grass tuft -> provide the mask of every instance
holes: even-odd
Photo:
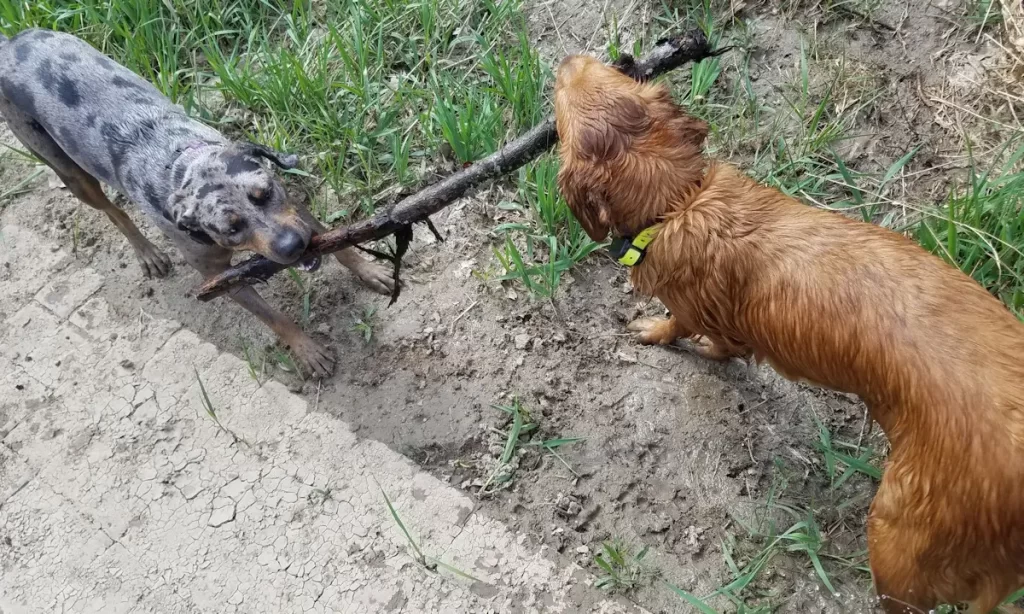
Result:
[[[197,369],[194,367],[194,374],[200,390],[200,398],[203,408],[207,415],[213,422],[220,431],[230,436],[235,444],[242,443],[248,445],[248,442],[223,425],[209,396]]]
[[[1024,143],[1011,150],[1005,162],[997,167],[980,171],[975,163],[971,164],[967,180],[950,192],[939,211],[923,216],[915,230],[916,237],[923,246],[968,274],[1005,303],[1020,317],[1024,317],[1024,254],[1021,249],[1024,244],[1024,171],[1019,170],[1024,156]]]
[[[518,198],[514,201],[500,203],[499,207],[515,216],[517,220],[500,224],[494,231],[505,240],[493,249],[496,257],[505,272],[496,279],[500,281],[517,281],[535,297],[552,299],[558,288],[563,274],[602,246],[592,241],[572,214],[560,193],[557,184],[558,162],[555,156],[547,156],[520,170]]]
[[[627,593],[631,592],[657,575],[657,571],[648,566],[645,559],[649,553],[649,547],[645,546],[634,554],[629,546],[621,540],[603,541],[601,552],[595,556],[594,563],[604,573],[595,583],[595,587],[612,592]]]
[[[454,566],[447,564],[440,560],[425,555],[416,541],[411,534],[385,491],[379,486],[387,507],[392,518],[412,548],[415,560],[426,569],[430,571],[434,571],[439,567],[457,575],[472,582],[483,584],[487,584],[486,583]]]

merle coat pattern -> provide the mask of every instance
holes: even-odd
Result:
[[[19,141],[54,170],[70,191],[87,204],[104,212],[126,237],[139,258],[145,276],[162,277],[170,272],[171,261],[142,234],[128,216],[105,197],[99,181],[123,193],[177,246],[187,262],[208,278],[228,268],[234,251],[253,251],[282,264],[298,263],[314,232],[324,229],[307,211],[291,204],[269,166],[294,169],[299,159],[253,143],[233,142],[214,129],[188,117],[182,108],[164,97],[153,85],[72,35],[31,28],[8,40],[0,35],[0,112]],[[315,375],[329,374],[334,364],[329,352],[307,336],[295,323],[269,306],[252,288],[241,288],[230,297],[270,326]],[[366,260],[350,248],[338,253],[338,260],[378,293],[389,293],[392,282],[386,270]]]

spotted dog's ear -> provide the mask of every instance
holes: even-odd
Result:
[[[279,167],[286,170],[297,168],[299,161],[298,155],[293,154],[288,154],[276,151],[258,143],[248,142],[243,147],[243,152],[251,155],[265,158],[271,161]]]

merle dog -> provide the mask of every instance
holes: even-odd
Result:
[[[282,264],[298,263],[314,232],[325,230],[309,212],[290,203],[266,160],[283,169],[295,168],[296,158],[253,143],[230,141],[215,130],[192,119],[145,80],[105,56],[79,38],[63,33],[35,29],[22,32],[9,40],[0,35],[0,112],[19,141],[54,170],[70,191],[84,203],[104,212],[133,246],[146,276],[165,276],[170,268],[170,260],[142,235],[127,215],[105,197],[100,181],[124,193],[171,239],[188,263],[208,278],[228,268],[233,252],[247,249]],[[330,352],[307,336],[294,322],[268,305],[253,288],[243,287],[231,294],[232,299],[267,324],[315,375],[328,375],[334,365]],[[393,287],[389,272],[349,248],[337,254],[338,260],[373,290],[387,294]]]

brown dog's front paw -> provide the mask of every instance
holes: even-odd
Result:
[[[296,339],[289,344],[292,352],[301,363],[307,372],[311,373],[313,378],[317,379],[330,376],[333,372],[334,366],[334,360],[331,351],[304,335],[302,338]]]
[[[136,249],[136,254],[142,268],[144,277],[149,278],[161,278],[167,276],[170,272],[172,268],[172,262],[165,254],[154,246],[150,244]]]
[[[634,320],[627,325],[627,330],[640,333],[638,338],[641,343],[649,345],[666,345],[670,344],[676,340],[678,336],[674,322],[669,319],[658,317],[645,317]]]

